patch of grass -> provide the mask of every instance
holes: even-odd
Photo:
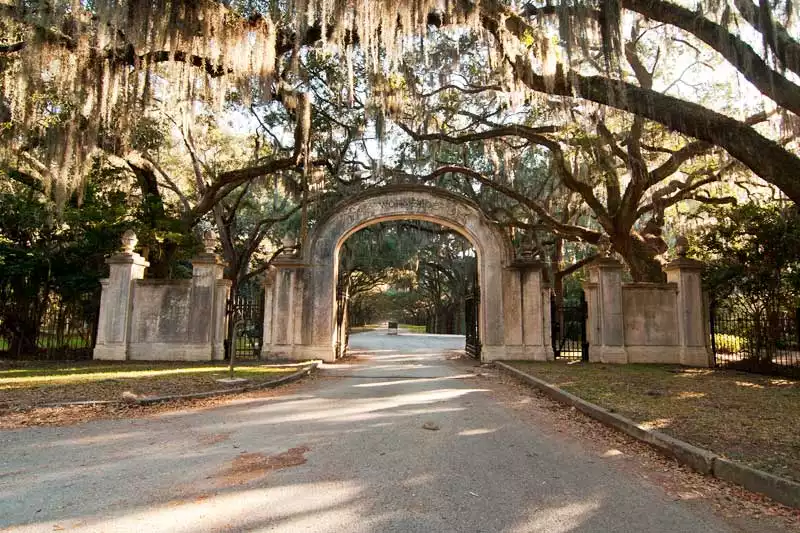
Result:
[[[228,376],[228,368],[225,363],[147,362],[110,362],[92,361],[70,362],[22,362],[14,361],[0,364],[0,407],[23,408],[49,403],[94,400],[117,400],[125,390],[141,395],[183,394],[225,388],[215,380]],[[236,366],[235,377],[245,378],[257,383],[268,381],[297,370],[297,366],[278,366],[246,364]]]
[[[426,333],[426,326],[422,325],[418,325],[400,324],[399,327],[401,329],[406,329],[411,332],[414,333]]]
[[[381,326],[377,324],[367,324],[369,325],[350,327],[347,333],[351,334],[360,333],[374,330],[379,328]]]
[[[514,366],[580,397],[623,415],[647,427],[658,430],[725,456],[800,482],[800,398],[800,381],[717,369],[700,369],[666,365],[626,365],[513,362]]]

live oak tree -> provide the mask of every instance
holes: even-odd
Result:
[[[791,0],[778,6],[746,0],[732,0],[686,6],[669,1],[635,0],[524,3],[520,6],[496,0],[438,2],[423,0],[398,3],[376,0],[313,2],[232,2],[164,0],[153,2],[101,0],[88,9],[78,0],[63,0],[45,3],[17,2],[0,4],[4,18],[2,53],[4,114],[43,134],[38,141],[47,167],[62,181],[74,180],[83,161],[100,144],[97,137],[111,128],[126,131],[137,108],[153,96],[179,102],[186,95],[206,94],[210,100],[223,101],[234,91],[246,100],[254,87],[264,96],[280,98],[280,83],[286,75],[280,64],[298,65],[308,47],[320,42],[332,45],[350,71],[356,49],[375,75],[398,63],[409,37],[425,37],[430,27],[462,26],[481,34],[510,72],[509,81],[534,92],[588,100],[646,117],[678,132],[722,148],[795,201],[800,200],[799,160],[795,150],[737,116],[680,97],[664,94],[620,76],[618,66],[625,54],[620,32],[631,13],[665,25],[712,49],[762,94],[766,102],[780,110],[788,127],[796,122],[800,99],[796,77],[799,70]],[[46,127],[41,119],[59,117]]]

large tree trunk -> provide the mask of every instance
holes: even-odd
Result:
[[[612,243],[614,251],[618,252],[622,257],[629,269],[631,276],[635,282],[644,282],[663,283],[666,278],[661,265],[656,259],[657,251],[636,236],[629,234],[612,237]]]

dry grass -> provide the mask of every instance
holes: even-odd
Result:
[[[583,398],[634,420],[639,423],[728,457],[788,478],[800,480],[800,381],[731,371],[708,369],[694,369],[664,365],[615,365],[514,362],[513,365]]]
[[[78,362],[0,362],[0,409],[24,409],[51,403],[104,400],[119,400],[124,392],[128,391],[140,396],[182,394],[215,390],[226,388],[215,380],[228,376],[226,365],[218,363],[197,363],[107,362],[84,361]],[[257,383],[271,380],[296,370],[294,366],[251,365],[236,366],[235,376],[245,378]]]

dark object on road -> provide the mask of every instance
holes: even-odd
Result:
[[[398,333],[398,322],[388,322],[388,335],[397,335]]]

